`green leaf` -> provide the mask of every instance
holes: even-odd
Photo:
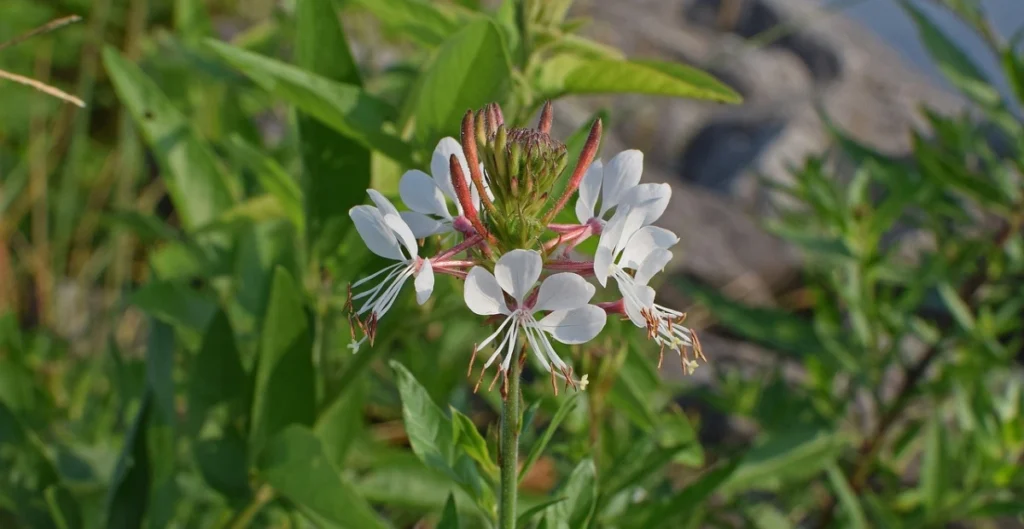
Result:
[[[226,146],[237,160],[254,173],[263,190],[274,197],[285,214],[302,234],[305,224],[305,218],[303,210],[303,193],[295,179],[271,157],[266,154],[260,149],[245,141],[240,135],[233,134]]]
[[[738,459],[708,472],[694,482],[665,500],[658,503],[646,509],[642,519],[647,521],[640,527],[658,528],[663,527],[678,527],[670,522],[682,516],[689,516],[713,493],[719,489],[733,474],[739,464]]]
[[[585,459],[574,469],[567,480],[560,494],[568,499],[550,508],[560,510],[563,515],[559,518],[568,521],[568,528],[581,528],[588,527],[596,507],[598,486],[595,466],[593,460]]]
[[[151,480],[150,471],[149,452],[147,448],[149,421],[154,410],[153,395],[151,391],[145,390],[138,411],[124,441],[124,447],[118,460],[108,492],[105,514],[105,527],[112,529],[136,529],[142,527],[148,501]]]
[[[1024,103],[1024,57],[1017,52],[1018,46],[1024,34],[1024,27],[1015,33],[1001,53],[1001,61],[1004,74],[1018,102]]]
[[[431,63],[420,77],[415,114],[416,135],[421,144],[432,148],[434,143],[444,136],[459,137],[461,121],[467,110],[478,108],[501,97],[511,74],[509,59],[496,24],[484,18],[466,26],[446,40]]]
[[[433,401],[426,390],[401,363],[393,360],[390,365],[396,377],[396,382],[401,396],[403,421],[414,453],[429,467],[446,473],[453,479],[475,500],[482,511],[489,515],[493,513],[495,502],[491,489],[485,486],[470,457],[464,453],[455,449],[455,435],[453,423]]]
[[[386,130],[385,124],[394,119],[396,111],[386,103],[371,96],[356,86],[336,82],[285,63],[231,46],[215,40],[206,40],[207,47],[218,57],[238,69],[266,91],[285,100],[306,114],[312,116],[368,149],[374,149],[400,163],[410,166],[414,165],[410,148],[401,138]]]
[[[840,505],[847,517],[850,529],[867,529],[869,526],[863,509],[857,495],[853,490],[842,471],[836,463],[832,463],[827,468],[827,474],[830,482],[834,490]]]
[[[924,440],[925,444],[921,469],[921,481],[920,486],[926,513],[938,514],[943,507],[948,485],[952,480],[948,473],[948,462],[951,456],[948,452],[945,431],[947,427],[943,422],[941,415],[936,413],[930,420],[925,433]]]
[[[540,76],[537,81],[539,91],[547,97],[554,98],[569,94],[633,93],[709,100],[730,103],[742,102],[741,96],[709,74],[682,64],[650,60],[585,59],[573,54],[562,54],[551,59],[543,65]]]
[[[575,406],[578,393],[573,393],[563,399],[542,436],[532,446],[528,455],[522,464],[519,475],[520,484],[524,478],[528,473],[533,464],[539,459],[547,445],[553,437],[559,426],[568,416]]]
[[[778,351],[784,352],[796,357],[802,357],[824,350],[811,323],[795,315],[775,309],[748,306],[723,296],[716,290],[694,282],[680,279],[676,281],[682,291],[709,310],[718,319],[721,324],[745,339]]]
[[[439,45],[449,36],[458,30],[458,23],[452,13],[438,3],[419,0],[349,0],[369,11],[385,25],[397,34],[411,39],[422,45],[433,46]]]
[[[344,529],[387,529],[387,525],[381,521],[372,508],[338,472],[325,454],[321,442],[307,427],[292,425],[284,428],[271,438],[257,460],[260,475],[281,495],[288,499],[317,524],[326,527]]]
[[[252,454],[258,454],[263,445],[279,431],[292,424],[312,425],[315,418],[316,381],[312,359],[312,320],[299,287],[285,270],[279,267],[274,273],[268,305],[261,329],[258,358],[255,372],[254,399],[251,415],[250,448]]]
[[[248,481],[248,455],[243,424],[248,422],[247,407],[250,391],[250,382],[244,370],[227,313],[221,309],[213,319],[206,332],[199,353],[195,356],[188,381],[188,432],[195,440],[193,452],[204,480],[213,488],[230,499],[246,498],[250,493]]]
[[[181,240],[181,234],[173,227],[169,225],[155,215],[142,213],[137,211],[123,210],[125,211],[112,211],[103,215],[103,220],[110,226],[123,228],[133,233],[142,243],[148,243]]]
[[[160,321],[174,326],[179,330],[187,330],[198,344],[198,339],[206,328],[217,309],[215,301],[205,294],[198,292],[183,284],[167,281],[157,281],[146,284],[128,296],[128,301]]]
[[[918,35],[932,59],[940,70],[954,86],[968,97],[981,104],[991,106],[999,104],[1001,98],[998,92],[968,55],[961,49],[918,8],[906,0],[901,0],[900,4],[908,14],[916,26]]]
[[[456,507],[454,495],[450,493],[446,502],[442,516],[435,529],[459,529],[460,524]]]
[[[985,206],[1006,210],[1006,204],[1011,199],[988,174],[973,174],[963,161],[954,158],[940,146],[929,145],[929,140],[914,132],[913,137],[913,149],[914,157],[922,172],[923,176],[967,196]]]
[[[216,158],[209,147],[190,126],[188,121],[171,103],[155,83],[142,72],[138,66],[122,57],[115,49],[107,47],[103,52],[104,63],[119,98],[132,115],[161,167],[160,172],[176,210],[186,230],[191,231],[213,220],[235,202],[229,178],[221,171]]]
[[[937,291],[946,306],[959,325],[968,333],[974,333],[977,328],[976,321],[969,306],[963,300],[952,285],[947,281],[943,281],[937,287]]]
[[[281,267],[294,277],[298,277],[303,267],[298,261],[301,252],[297,242],[298,237],[295,226],[287,221],[280,219],[248,226],[238,235],[232,270],[236,286],[235,302],[242,310],[233,313],[238,334],[243,335],[255,332],[258,322],[264,317],[271,292],[273,277],[277,268]]]
[[[757,529],[791,529],[794,527],[791,521],[776,508],[766,504],[758,504],[751,506],[747,509],[754,524]]]
[[[199,230],[200,233],[213,232],[224,230],[235,230],[266,221],[286,218],[286,211],[274,195],[264,194],[244,200],[225,211],[212,222],[207,224]]]
[[[370,179],[371,156],[366,147],[320,122],[315,115],[299,113],[298,123],[304,172],[304,186],[309,223],[309,238],[311,246],[320,255],[335,251],[350,224],[347,210],[363,201]],[[297,5],[297,21],[296,64],[307,71],[330,80],[358,87],[362,84],[357,66],[351,55],[343,30],[331,0],[304,0]]]
[[[765,441],[745,453],[738,468],[721,487],[722,492],[729,493],[752,490],[772,490],[820,472],[832,462],[846,446],[844,439],[840,434],[804,427],[797,426],[767,437]]]
[[[367,396],[367,385],[364,380],[360,379],[349,384],[320,415],[314,429],[318,437],[323,443],[328,456],[332,463],[340,468],[344,468],[345,459],[357,436],[363,429],[363,406]]]
[[[480,465],[485,473],[496,479],[499,473],[499,469],[491,457],[485,440],[471,419],[454,408],[450,406],[455,444]]]
[[[568,498],[564,496],[561,496],[556,498],[550,499],[533,506],[520,513],[517,518],[516,527],[528,527],[532,518],[541,513],[558,504],[567,500]]]

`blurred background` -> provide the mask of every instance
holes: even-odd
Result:
[[[708,515],[709,526],[828,527],[835,497],[865,497],[867,523],[846,503],[835,526],[898,527],[1010,527],[1024,508],[1024,430],[1019,423],[1024,302],[1019,198],[1024,135],[1019,133],[1024,80],[1015,36],[1024,26],[1023,0],[936,0],[902,3],[889,0],[579,0],[569,15],[592,19],[580,33],[626,54],[688,63],[707,71],[744,97],[739,106],[639,95],[575,95],[555,102],[555,135],[566,139],[597,114],[607,117],[602,157],[631,147],[645,151],[645,181],[669,182],[675,193],[662,223],[682,239],[659,295],[690,314],[686,323],[699,331],[709,364],[687,378],[672,360],[659,372],[672,388],[653,400],[685,411],[704,450],[672,478],[686,483],[702,465],[734,457],[768,463],[751,483],[814,458],[815,469],[706,508],[726,512],[729,500],[769,506],[773,514]],[[207,35],[285,61],[295,50],[294,0],[0,0],[0,43],[57,17],[80,14],[84,21],[0,51],[0,68],[59,87],[87,102],[85,110],[0,79],[0,398],[7,410],[0,418],[0,488],[0,527],[46,527],[26,522],[12,505],[45,478],[33,467],[14,467],[22,438],[34,438],[87,514],[101,511],[145,376],[145,352],[155,320],[173,325],[186,349],[196,349],[212,310],[191,294],[218,284],[190,268],[181,215],[161,176],[160,162],[112,85],[101,54],[109,46],[140,66],[216,155],[216,164],[250,175],[239,184],[245,194],[257,188],[267,165],[253,150],[275,160],[274,169],[298,175],[300,143],[288,104],[265,94],[198,46]],[[389,25],[369,3],[338,1],[341,19],[366,88],[398,106],[427,55],[422,35]],[[461,377],[477,322],[444,305],[424,317],[424,342],[445,352],[426,357],[413,336],[385,341],[386,354],[403,358],[438,401],[471,402]],[[340,235],[321,262],[288,262],[332,332],[319,346],[326,370],[350,383],[352,360],[343,354],[349,330],[337,305],[341,289],[309,272],[318,263],[339,282],[367,265]],[[357,447],[402,442],[394,394],[366,385]],[[388,506],[411,493],[387,487],[376,458],[355,456],[362,493]],[[244,262],[274,263],[296,248],[253,240],[227,266],[247,279]],[[184,514],[185,505],[220,504],[178,482],[190,499],[165,516],[183,526],[216,526],[217,515]],[[523,486],[540,495],[556,487],[566,470],[545,458]],[[836,486],[836,472],[861,473],[872,440],[892,440],[871,477]],[[373,186],[394,194],[401,169],[374,157]],[[648,397],[632,386],[610,398],[628,417]],[[241,300],[239,343],[255,343],[254,315]],[[275,216],[257,204],[236,214],[255,223]],[[823,430],[845,432],[842,449],[820,440]],[[962,436],[939,442],[934,431],[947,422]],[[416,512],[440,507],[444,497],[401,507]],[[176,367],[175,383],[184,387],[193,367]],[[493,395],[481,409],[483,425],[494,413]],[[586,438],[585,417],[569,429]],[[764,525],[777,514],[792,525]],[[561,454],[579,454],[585,440]],[[644,374],[656,354],[646,352]]]

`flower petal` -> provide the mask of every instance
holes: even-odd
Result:
[[[367,205],[361,205],[351,208],[349,213],[358,233],[368,248],[374,253],[382,257],[394,260],[402,261],[406,259],[402,254],[400,245],[393,231],[389,228],[380,212],[377,208]]]
[[[666,183],[648,183],[635,186],[625,191],[619,202],[619,207],[626,206],[633,208],[642,208],[645,212],[644,225],[651,224],[661,217],[668,205],[671,198],[671,186]]]
[[[516,249],[506,253],[497,262],[494,269],[494,276],[501,288],[515,299],[520,308],[526,296],[536,283],[540,276],[542,265],[542,259],[538,252],[531,250]]]
[[[599,160],[595,160],[587,170],[580,184],[578,192],[579,196],[575,208],[578,221],[583,224],[595,216],[595,209],[601,188],[603,176],[603,163]]]
[[[652,277],[657,273],[663,270],[671,260],[673,256],[672,252],[662,248],[657,248],[647,256],[637,268],[634,277],[635,282],[639,285],[647,285]]]
[[[381,214],[385,216],[389,214],[398,215],[398,210],[386,197],[377,191],[372,189],[367,189],[367,193],[380,211]]]
[[[437,220],[419,212],[411,211],[401,211],[400,215],[404,222],[409,226],[415,238],[419,239],[440,233],[451,231],[451,225]]]
[[[400,196],[408,208],[419,213],[434,215],[444,218],[451,218],[443,193],[437,186],[434,179],[422,171],[416,170],[409,170],[401,178],[399,185]]]
[[[625,245],[618,261],[619,265],[625,268],[637,269],[644,260],[656,249],[666,249],[677,243],[679,239],[671,231],[655,226],[645,226],[635,232]]]
[[[482,267],[475,267],[470,270],[465,281],[464,298],[467,307],[476,314],[481,315],[509,314],[502,289],[493,275]]]
[[[431,263],[429,259],[422,259],[420,268],[415,277],[414,284],[416,292],[416,297],[418,304],[423,305],[431,295],[434,285],[434,275]]]
[[[559,341],[566,344],[581,344],[589,341],[598,335],[606,323],[607,316],[604,310],[594,305],[588,305],[571,310],[554,311],[538,322],[537,326]]]
[[[574,309],[587,304],[597,289],[578,274],[566,272],[551,275],[544,280],[540,286],[536,302],[532,310],[535,312],[540,311],[552,311]]]
[[[464,177],[469,181],[469,171],[462,148],[458,141],[451,137],[446,137],[441,139],[435,148],[431,160],[431,174],[440,190],[451,200],[456,204],[460,214],[462,213],[461,207],[455,194],[451,179],[450,164],[450,155],[455,154],[460,162]]]
[[[604,166],[603,177],[602,202],[600,215],[602,216],[610,209],[619,204],[625,192],[638,184],[641,177],[643,166],[643,155],[641,151],[635,150],[627,150],[621,152],[614,157]]]
[[[599,246],[595,253],[594,264],[594,273],[597,280],[602,287],[606,287],[608,275],[611,275],[613,267],[613,257],[612,248],[604,246]]]
[[[399,240],[404,246],[408,253],[408,259],[415,258],[418,254],[418,247],[415,236],[412,231],[399,214],[388,214],[384,215],[384,220],[388,227],[392,229],[397,236]]]
[[[619,290],[623,297],[625,310],[628,317],[635,326],[643,328],[647,328],[647,321],[641,312],[641,309],[652,307],[654,303],[655,293],[654,289],[646,285],[628,284],[619,282],[618,286]]]

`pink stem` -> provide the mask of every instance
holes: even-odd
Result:
[[[475,246],[483,242],[483,237],[478,234],[475,234],[468,237],[460,243],[445,251],[431,258],[432,263],[445,260],[459,253]]]

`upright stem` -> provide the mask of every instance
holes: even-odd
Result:
[[[521,427],[520,420],[520,385],[521,365],[518,358],[513,358],[510,367],[506,396],[503,401],[500,428],[500,449],[499,453],[500,479],[499,529],[515,529],[516,517],[518,475],[518,446]]]

